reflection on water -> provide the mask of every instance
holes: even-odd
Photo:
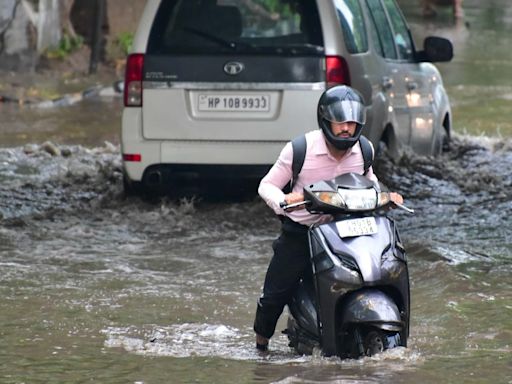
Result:
[[[118,96],[114,98],[99,98],[87,99],[77,104],[66,107],[56,107],[43,109],[34,108],[29,105],[20,107],[16,104],[0,104],[0,113],[2,117],[2,127],[0,131],[0,147],[8,147],[25,145],[27,143],[42,143],[46,141],[50,141],[61,144],[81,144],[87,146],[93,146],[102,145],[105,140],[114,143],[119,143],[119,138],[122,101]]]

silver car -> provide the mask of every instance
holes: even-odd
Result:
[[[405,145],[424,155],[437,155],[449,137],[451,126],[450,104],[439,72],[431,62],[452,60],[452,45],[447,39],[428,37],[421,52],[416,50],[404,17],[394,0],[148,0],[134,39],[133,53],[128,57],[125,84],[125,105],[122,121],[122,152],[126,189],[141,184],[147,187],[171,186],[185,179],[200,181],[212,178],[257,178],[262,176],[274,162],[286,142],[308,131],[318,128],[316,110],[318,98],[326,88],[335,84],[348,84],[359,90],[365,98],[368,112],[364,133],[376,147],[383,141],[394,156],[398,156]]]

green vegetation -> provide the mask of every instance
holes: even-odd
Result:
[[[124,32],[119,35],[115,41],[118,46],[123,53],[124,55],[128,55],[131,49],[133,42],[134,34],[131,32]]]
[[[45,56],[51,59],[63,59],[70,55],[73,51],[80,49],[83,45],[83,37],[79,36],[73,37],[66,33],[64,33],[57,47],[51,48],[46,51]]]
[[[290,9],[290,4],[284,3],[282,1],[276,0],[262,0],[262,4],[265,9],[273,13],[277,13],[281,15],[281,17],[286,18],[291,16],[292,14],[291,7]]]

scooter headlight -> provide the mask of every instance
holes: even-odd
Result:
[[[344,202],[347,209],[355,211],[362,211],[375,209],[377,205],[378,201],[378,197],[377,192],[373,189],[358,189],[354,190],[338,188],[338,193],[341,198]]]
[[[314,192],[314,194],[318,200],[325,204],[353,211],[366,211],[375,209],[375,208],[384,206],[390,203],[390,196],[388,192],[381,192],[379,193],[373,189],[355,189],[353,190],[340,188],[337,192],[330,192],[326,191],[318,192]]]

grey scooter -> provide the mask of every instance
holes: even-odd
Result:
[[[315,183],[304,188],[304,202],[290,205],[283,204],[284,210],[302,204],[311,213],[332,214],[333,221],[323,224],[312,225],[308,231],[312,270],[301,281],[288,307],[290,313],[286,330],[291,346],[302,354],[311,354],[317,348],[326,356],[338,355],[342,358],[354,358],[373,355],[384,350],[399,346],[406,347],[409,333],[410,307],[410,293],[407,260],[395,223],[386,213],[392,203],[387,192],[380,192],[380,188],[364,176],[349,172],[332,180]],[[409,212],[414,212],[404,206],[398,205]]]

